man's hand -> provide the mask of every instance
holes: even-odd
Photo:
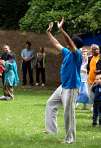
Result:
[[[64,21],[64,17],[61,18],[63,19],[59,22],[57,22],[58,29],[61,29],[63,27]]]
[[[50,21],[49,26],[47,30],[47,32],[50,32],[52,30],[53,26],[53,22],[51,22]]]

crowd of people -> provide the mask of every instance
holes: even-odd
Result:
[[[45,51],[43,47],[40,47],[39,51],[35,52],[35,50],[31,48],[31,43],[30,41],[26,41],[25,46],[25,48],[21,50],[21,59],[22,79],[20,82],[18,74],[18,69],[17,65],[16,56],[10,48],[11,47],[7,44],[5,44],[2,48],[2,53],[0,57],[0,75],[3,87],[4,96],[0,96],[0,100],[9,100],[14,99],[13,88],[18,85],[26,86],[29,85],[32,87],[34,85],[33,74],[33,69],[35,66],[36,76],[36,81],[35,86],[37,86],[42,85],[40,86],[44,87],[46,83],[46,79],[45,66],[46,55]],[[27,75],[29,75],[28,79],[27,76]]]
[[[1,100],[7,100],[14,99],[13,88],[15,86],[19,83],[18,71],[17,70],[17,65],[15,57],[15,55],[11,52],[10,47],[11,46],[5,45],[3,47],[3,53],[0,60],[0,68],[1,66],[0,71],[0,75],[2,79],[3,89],[4,95],[0,97]]]
[[[35,50],[31,48],[31,42],[27,41],[26,44],[25,50],[24,48],[21,52],[22,64],[22,85],[26,85],[27,83],[27,71],[29,75],[29,85],[33,86],[34,85],[33,82],[34,84],[33,77],[33,67],[35,67],[36,75],[36,81],[35,85],[37,86],[42,85],[40,86],[44,87],[46,82],[45,67],[45,62],[46,56],[45,51],[43,47],[40,47],[38,51],[37,52],[36,54],[35,51]]]
[[[66,43],[66,48],[52,35],[53,22],[49,23],[49,26],[47,30],[47,34],[50,41],[55,48],[59,50],[62,55],[63,59],[61,66],[60,73],[60,78],[61,84],[50,97],[46,103],[45,114],[45,133],[53,133],[53,134],[58,132],[57,125],[57,112],[60,105],[62,104],[64,109],[64,116],[65,134],[64,143],[74,143],[76,140],[76,128],[75,109],[78,105],[78,103],[84,103],[84,110],[87,106],[87,104],[91,104],[93,108],[93,113],[92,126],[96,127],[98,118],[99,120],[99,126],[101,126],[101,60],[100,49],[98,45],[94,44],[91,45],[90,49],[88,50],[84,45],[80,37],[76,36],[70,37],[63,28],[64,18],[59,22],[57,22],[57,26],[60,32],[63,36]],[[26,46],[21,52],[22,66],[22,85],[27,85],[27,72],[29,75],[29,85],[34,86],[33,77],[33,68],[35,65],[36,75],[36,81],[35,85],[37,86],[41,85],[43,87],[45,86],[46,82],[45,66],[46,54],[44,48],[40,47],[36,54],[35,53],[31,46],[31,42],[27,41]],[[0,76],[2,79],[4,95],[0,97],[0,100],[7,100],[14,99],[13,88],[19,84],[19,80],[16,60],[15,56],[8,45],[3,45],[3,53],[0,58]],[[93,53],[91,56],[88,56],[89,50]]]

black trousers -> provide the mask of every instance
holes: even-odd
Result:
[[[28,62],[24,62],[22,63],[22,67],[23,81],[23,85],[26,85],[27,83],[27,71],[29,75],[29,84],[32,85],[33,85],[33,68],[31,66],[31,62],[29,60]]]
[[[99,125],[101,125],[101,103],[94,103],[93,106],[93,125],[97,125],[97,120],[99,117]]]
[[[45,84],[46,79],[45,72],[45,68],[36,68],[36,82],[39,83],[41,82]],[[41,76],[41,77],[40,78],[40,76]]]

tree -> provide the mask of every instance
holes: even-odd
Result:
[[[84,1],[86,0],[50,0],[33,0],[30,2],[30,6],[27,12],[24,17],[22,17],[19,23],[19,25],[22,30],[28,30],[36,32],[44,32],[46,29],[49,22],[52,21],[59,20],[63,15],[65,18],[65,29],[68,29],[70,33],[85,32],[94,31],[92,32],[100,31],[101,29],[101,21],[100,17],[101,11],[101,1],[99,0],[91,0],[93,1],[88,0]]]
[[[5,28],[17,28],[18,26],[19,19],[21,19],[21,18],[25,13],[28,8],[29,8],[28,4],[29,0],[0,0],[0,27]]]

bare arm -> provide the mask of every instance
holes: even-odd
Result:
[[[48,29],[47,30],[47,34],[50,40],[54,47],[60,50],[63,48],[63,47],[56,38],[52,35],[51,31],[53,26],[53,22],[52,21],[49,25]]]
[[[68,34],[68,33],[65,32],[62,26],[63,26],[64,20],[64,19],[63,17],[60,23],[58,21],[57,25],[59,29],[63,35],[66,42],[69,46],[70,50],[74,52],[77,48],[76,47],[76,46]]]

